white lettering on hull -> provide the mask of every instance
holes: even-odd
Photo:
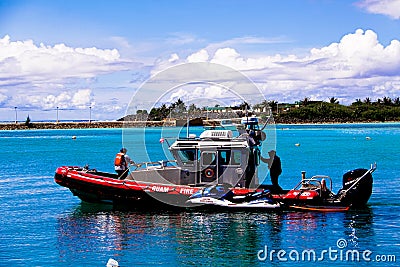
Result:
[[[167,186],[157,186],[155,185],[150,187],[151,191],[155,192],[166,193],[167,193],[174,189]],[[179,191],[180,194],[189,195],[191,195],[195,193],[195,189],[189,188],[180,188]]]
[[[157,192],[161,192],[168,193],[170,189],[168,188],[170,187],[156,186],[152,186],[151,189],[152,191]]]
[[[185,188],[181,188],[180,190],[180,194],[190,195],[194,194],[194,189]]]

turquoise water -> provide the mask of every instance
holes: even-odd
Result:
[[[0,172],[1,225],[0,232],[0,266],[104,266],[109,258],[114,258],[123,266],[146,266],[150,265],[185,266],[286,266],[295,264],[299,266],[320,265],[342,266],[364,264],[372,266],[397,266],[400,259],[400,202],[399,197],[400,171],[400,124],[346,124],[342,125],[277,125],[277,153],[282,158],[283,172],[280,178],[280,185],[285,188],[293,187],[299,180],[303,170],[310,176],[318,174],[330,175],[333,180],[335,193],[341,186],[341,177],[346,171],[356,168],[369,168],[371,163],[377,162],[378,168],[374,174],[374,190],[368,207],[362,210],[339,213],[293,212],[239,212],[159,211],[127,210],[106,205],[96,205],[83,203],[66,189],[55,184],[53,178],[56,167],[63,165],[80,165],[89,164],[93,168],[106,171],[113,171],[112,161],[121,146],[121,129],[0,131],[0,158],[2,165]],[[146,131],[146,141],[155,141],[147,148],[153,160],[163,158],[162,146],[158,143],[161,130],[153,128]],[[140,161],[145,152],[132,149],[128,152],[132,158]],[[345,257],[348,250],[360,252],[360,262]],[[317,259],[309,258],[300,256],[305,251],[315,251]],[[372,252],[364,259],[361,254],[368,251]]]

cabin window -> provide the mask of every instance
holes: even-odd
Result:
[[[216,165],[216,153],[214,152],[203,152],[202,155],[202,165],[205,166]]]
[[[221,150],[223,151],[219,151],[219,164],[222,165],[240,165],[241,163],[241,151],[239,150]]]
[[[180,159],[184,165],[193,165],[195,160],[196,160],[195,157],[196,153],[195,149],[185,149],[183,150],[178,150],[178,155]]]
[[[239,150],[232,150],[231,163],[231,165],[241,165],[241,158],[242,152]]]
[[[230,151],[219,151],[219,164],[222,165],[229,165],[230,157]]]

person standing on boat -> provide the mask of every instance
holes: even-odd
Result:
[[[249,146],[249,151],[248,162],[245,171],[245,188],[250,188],[252,180],[256,170],[256,165],[258,165],[258,161],[257,158],[260,154],[259,150],[257,146],[258,145],[255,139],[255,134],[254,130],[247,130],[247,133],[246,133]]]
[[[268,164],[268,167],[270,171],[270,174],[272,185],[271,191],[274,193],[278,193],[278,192],[282,191],[282,189],[279,185],[278,180],[279,176],[282,172],[281,163],[280,157],[276,155],[276,150],[272,150],[268,152],[270,158],[265,158],[261,156],[260,157],[261,161]]]
[[[129,164],[133,164],[134,163],[131,159],[126,153],[127,153],[127,149],[125,148],[121,148],[119,153],[117,153],[117,154],[114,161],[115,171],[117,172],[118,176],[118,178],[122,180],[126,178],[129,172]]]

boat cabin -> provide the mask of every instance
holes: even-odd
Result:
[[[171,145],[170,150],[177,162],[177,164],[184,172],[186,177],[180,181],[185,183],[184,184],[200,186],[211,184],[220,184],[225,183],[234,186],[244,186],[244,179],[250,178],[255,180],[253,176],[256,176],[256,168],[248,168],[249,158],[252,155],[248,140],[248,135],[242,135],[234,138],[231,130],[206,130],[201,134],[199,138],[191,138],[179,139]]]
[[[258,187],[257,167],[260,162],[260,152],[259,147],[265,138],[265,134],[258,128],[258,119],[251,117],[242,119],[243,128],[238,131],[239,135],[234,137],[232,130],[206,130],[201,133],[199,137],[193,136],[177,139],[169,148],[175,160],[173,166],[164,161],[157,162],[143,163],[147,165],[132,171],[126,179],[145,182],[163,184],[187,185],[194,186],[208,186],[214,184],[228,184],[233,187]]]

